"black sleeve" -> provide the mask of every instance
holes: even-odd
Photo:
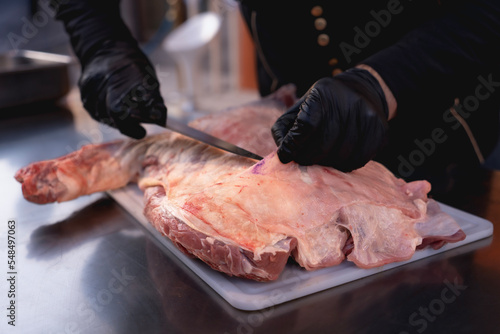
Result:
[[[398,103],[398,110],[402,110],[418,101],[429,104],[431,98],[432,105],[444,110],[452,105],[454,98],[467,93],[460,90],[474,82],[478,83],[478,77],[479,73],[486,75],[483,79],[500,81],[494,74],[498,74],[500,67],[500,0],[486,0],[464,1],[456,0],[444,2],[443,6],[444,12],[442,16],[424,24],[404,37],[396,44],[373,55],[362,62],[374,68],[386,82],[393,93]]]
[[[76,55],[84,65],[92,55],[110,41],[131,43],[135,46],[137,43],[123,21],[120,14],[119,4],[120,0],[52,0],[52,5],[56,11],[56,19],[62,21],[70,38],[73,49]]]

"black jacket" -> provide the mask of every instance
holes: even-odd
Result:
[[[391,145],[379,159],[401,176],[411,176],[415,169],[437,164],[444,168],[451,163],[476,164],[489,154],[497,141],[500,103],[500,0],[452,1],[425,0],[419,1],[404,0],[340,1],[276,1],[242,0],[241,8],[257,48],[259,90],[262,95],[267,95],[282,85],[291,82],[296,84],[300,96],[317,80],[362,63],[370,65],[382,76],[395,96],[398,103],[397,117],[391,123]],[[459,102],[455,113],[449,111],[455,100]]]

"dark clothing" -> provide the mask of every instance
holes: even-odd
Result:
[[[378,158],[395,173],[408,179],[433,177],[428,172],[440,174],[456,164],[476,166],[490,153],[497,141],[500,105],[500,4],[499,0],[447,1],[426,0],[422,1],[298,1],[294,2],[242,0],[241,8],[257,48],[259,89],[262,95],[267,95],[282,85],[291,82],[297,84],[299,97],[319,78],[332,75],[334,71],[345,70],[360,63],[368,64],[381,75],[398,101],[397,117],[390,122],[390,144]],[[460,105],[456,109],[458,116],[453,116],[449,110],[457,97]]]
[[[355,65],[370,56],[396,43],[407,33],[418,27],[424,22],[428,21],[442,14],[442,8],[436,0],[406,1],[391,11],[399,14],[391,14],[383,28],[373,16],[383,16],[381,12],[388,11],[388,0],[356,1],[294,1],[292,5],[289,1],[277,0],[273,1],[253,0],[242,0],[242,12],[250,29],[258,50],[259,78],[261,95],[266,95],[273,91],[272,79],[279,81],[278,86],[291,82],[297,85],[300,96],[320,77],[331,76],[334,69],[346,69]],[[326,22],[325,28],[320,30],[315,27],[315,23],[318,18],[324,18]],[[323,46],[318,43],[318,37],[323,34],[328,36],[329,42]],[[316,17],[311,11],[316,6],[320,6],[323,12]],[[377,34],[371,32],[377,24],[380,28]],[[369,33],[372,37],[365,33],[368,24]],[[329,62],[333,57],[336,61]],[[272,73],[267,70],[267,64]],[[365,35],[365,39],[358,36]]]
[[[90,58],[103,48],[103,46],[111,40],[115,42],[125,42],[132,45],[137,45],[137,41],[132,36],[129,30],[122,20],[119,8],[120,0],[87,0],[83,1],[77,0],[50,0],[52,5],[56,10],[56,18],[65,23],[65,28],[70,38],[73,49],[83,66],[88,62]]]

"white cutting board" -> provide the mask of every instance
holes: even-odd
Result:
[[[109,193],[121,206],[136,218],[141,225],[156,239],[204,281],[233,307],[247,311],[258,310],[276,305],[381,272],[443,252],[465,245],[492,235],[493,231],[493,224],[486,220],[440,203],[442,209],[456,219],[466,235],[466,239],[457,243],[447,244],[439,250],[435,250],[428,248],[417,251],[410,260],[394,263],[371,269],[360,269],[350,262],[345,261],[339,265],[314,271],[307,271],[296,264],[288,263],[277,281],[267,282],[258,282],[240,278],[230,277],[214,270],[200,260],[189,258],[175,247],[168,238],[161,235],[147,220],[143,214],[143,195],[136,185],[126,187]]]

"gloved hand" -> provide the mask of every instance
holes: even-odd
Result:
[[[139,123],[156,123],[160,125],[165,125],[167,111],[159,91],[159,84],[153,67],[145,55],[140,49],[136,41],[123,21],[120,14],[119,0],[70,0],[60,1],[52,0],[52,4],[56,12],[56,18],[62,21],[71,39],[72,47],[82,66],[82,73],[79,84],[83,105],[93,118],[116,128],[123,134],[136,138],[142,138],[147,133]]]
[[[108,43],[91,58],[87,63],[83,64],[82,73],[79,84],[83,105],[93,118],[116,128],[122,133],[134,138],[143,138],[147,131],[138,123],[154,123],[165,126],[167,111],[159,91],[159,84],[153,67],[143,53],[138,48],[123,42]]]
[[[324,78],[317,81],[299,101],[276,121],[272,128],[273,137],[278,146],[278,155],[281,162],[286,163],[294,161],[302,165],[320,164],[326,166],[330,166],[345,172],[351,171],[363,166],[373,158],[386,141],[388,124],[388,108],[384,93],[378,81],[366,70],[355,68],[339,74],[332,78]]]

